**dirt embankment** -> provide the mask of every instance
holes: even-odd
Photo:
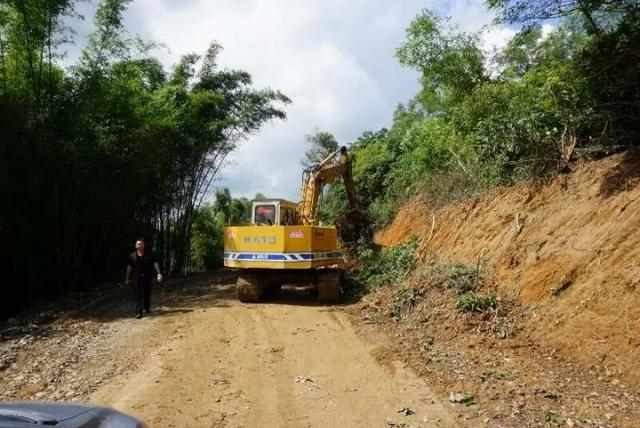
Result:
[[[640,152],[627,153],[578,166],[569,175],[561,175],[547,184],[525,184],[512,188],[501,188],[482,196],[433,213],[424,199],[416,200],[404,207],[391,226],[376,238],[384,245],[394,245],[416,234],[424,237],[423,244],[442,258],[476,264],[482,253],[482,261],[495,276],[496,291],[503,297],[515,297],[525,304],[536,308],[536,317],[531,319],[527,326],[532,335],[587,365],[598,362],[639,383],[640,332]],[[433,218],[436,224],[431,233]]]
[[[479,197],[439,210],[431,210],[426,198],[418,198],[405,206],[390,227],[377,235],[378,242],[386,246],[398,244],[415,235],[421,237],[420,257],[423,261],[460,262],[480,268],[491,279],[483,281],[480,292],[493,291],[501,298],[518,306],[518,310],[512,312],[518,331],[507,341],[476,337],[477,343],[449,334],[451,349],[469,346],[466,357],[479,360],[476,370],[499,353],[506,359],[514,358],[526,361],[525,370],[539,372],[574,398],[573,409],[580,408],[579,401],[583,400],[582,410],[587,413],[600,409],[602,420],[631,426],[640,421],[637,414],[618,418],[618,411],[625,412],[623,403],[632,404],[640,391],[640,226],[640,152],[630,151],[615,156],[574,166],[572,173],[559,176],[547,183],[525,183],[512,188],[499,188]],[[439,322],[447,322],[448,326],[432,324],[444,337],[458,318],[467,325],[467,333],[475,328],[470,317],[449,314]],[[382,291],[391,296],[367,299],[375,305],[398,298],[398,290],[408,285],[400,284],[396,290]],[[599,405],[587,402],[600,394],[606,396]],[[530,379],[524,383],[530,386],[540,379]]]

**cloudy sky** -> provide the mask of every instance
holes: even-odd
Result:
[[[248,0],[134,0],[126,13],[125,22],[129,31],[146,39],[164,42],[167,47],[155,53],[168,69],[186,52],[203,53],[211,40],[216,40],[224,46],[221,62],[224,67],[247,70],[253,77],[255,86],[259,88],[269,87],[280,90],[293,101],[287,108],[287,120],[268,124],[242,144],[222,171],[214,186],[229,186],[232,195],[252,197],[259,191],[268,196],[298,200],[301,174],[300,160],[306,150],[305,135],[321,130],[331,132],[342,145],[353,141],[364,131],[389,127],[396,106],[412,97],[418,90],[418,74],[402,68],[394,58],[394,51],[404,40],[406,26],[423,7],[449,17],[464,31],[481,31],[485,49],[503,45],[515,33],[511,28],[490,26],[493,17],[481,0]],[[86,22],[77,24],[78,39],[82,39],[91,29],[91,15],[97,1],[81,4],[79,11],[87,16]],[[72,50],[67,61],[74,61]]]

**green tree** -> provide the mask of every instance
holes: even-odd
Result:
[[[210,206],[204,206],[196,210],[194,218],[193,228],[191,240],[191,256],[192,270],[199,272],[215,269],[223,265],[223,237],[224,219],[218,218],[214,209]]]
[[[305,154],[304,158],[301,162],[304,168],[306,169],[310,168],[324,160],[328,155],[336,151],[339,145],[333,135],[327,132],[318,131],[305,137],[306,142],[309,147]]]
[[[487,80],[484,68],[484,57],[478,46],[478,39],[476,35],[457,32],[428,10],[423,10],[411,23],[407,30],[407,39],[397,51],[396,55],[402,65],[416,69],[421,73],[422,92],[419,98],[428,112],[436,112],[440,110],[449,102],[454,102],[467,95],[478,85]]]
[[[232,197],[228,188],[218,188],[215,193],[215,197],[213,207],[214,213],[221,213],[223,216],[225,225],[229,221],[231,214]]]
[[[580,133],[575,137],[593,144],[620,146],[637,144],[640,132],[640,59],[634,54],[640,41],[640,4],[633,0],[570,0],[559,2],[512,0],[488,0],[487,4],[496,11],[504,22],[532,25],[551,20],[572,29],[563,33],[569,42],[572,55],[568,57],[573,76],[579,75],[581,85],[585,85],[596,107],[592,113],[589,126],[581,137]]]
[[[250,201],[245,198],[233,198],[227,188],[220,188],[216,190],[213,204],[207,205],[196,209],[192,228],[190,257],[191,263],[190,269],[194,271],[206,271],[221,267],[223,262],[224,242],[224,228],[229,225],[242,225],[250,223]]]
[[[251,219],[251,201],[244,197],[239,198],[233,198],[231,202],[230,211],[230,223],[233,225],[246,225],[250,223]]]

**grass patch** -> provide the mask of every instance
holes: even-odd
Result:
[[[557,415],[555,412],[551,411],[545,411],[545,422],[549,424],[558,424]]]
[[[498,305],[498,300],[493,294],[485,295],[487,296],[472,293],[468,293],[459,297],[456,306],[459,311],[464,313],[473,312],[483,312],[489,309],[495,309]]]
[[[511,375],[507,373],[500,372],[495,374],[495,378],[499,380],[510,380],[512,379]]]
[[[404,279],[415,264],[416,251],[418,247],[419,241],[418,237],[414,237],[405,243],[389,248],[381,248],[376,246],[366,245],[358,247],[357,252],[358,257],[362,264],[359,270],[355,273],[354,278],[359,282],[366,284],[368,289],[372,290],[396,283]]]
[[[498,380],[512,380],[512,379],[511,375],[507,373],[501,372],[487,371],[489,372],[483,372],[477,375],[476,376],[476,377],[480,383],[484,383],[492,378]]]

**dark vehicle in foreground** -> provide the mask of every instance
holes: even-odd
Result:
[[[145,424],[137,419],[111,408],[93,405],[69,403],[41,402],[0,402],[0,428],[20,428],[31,427],[35,425],[50,426],[61,428],[144,428]]]

